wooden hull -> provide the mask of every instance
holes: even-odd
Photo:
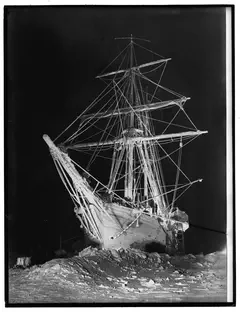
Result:
[[[164,251],[166,246],[167,236],[157,219],[150,216],[142,214],[139,218],[138,223],[137,221],[133,222],[137,216],[133,209],[114,203],[108,203],[105,207],[109,215],[108,216],[104,213],[95,214],[95,221],[100,231],[102,239],[101,247],[107,249],[112,248],[116,249],[123,248],[137,248],[145,250],[149,249],[153,246],[160,251]]]
[[[67,189],[76,202],[74,210],[84,229],[95,238],[104,249],[113,248],[117,249],[130,247],[143,249],[152,244],[156,244],[162,247],[162,252],[164,247],[168,247],[170,242],[174,249],[179,250],[178,244],[179,238],[174,242],[176,237],[183,233],[188,227],[188,218],[186,214],[177,209],[171,213],[168,218],[167,233],[160,223],[160,218],[154,217],[144,213],[141,214],[139,210],[124,206],[117,203],[108,203],[95,194],[95,190],[92,189],[87,180],[79,174],[67,153],[59,149],[47,135],[43,135],[44,139],[48,145],[53,158],[54,158],[61,177]],[[62,176],[61,171],[66,173]],[[98,181],[95,189],[100,182]]]

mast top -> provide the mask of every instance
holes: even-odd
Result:
[[[132,33],[130,37],[117,37],[113,39],[118,40],[130,40],[131,44],[133,42],[133,38],[135,40],[139,40],[148,42],[152,42],[149,40],[141,38],[133,37]]]

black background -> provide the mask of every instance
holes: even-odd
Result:
[[[209,133],[196,139],[184,155],[188,173],[191,179],[203,178],[203,182],[195,185],[184,195],[179,207],[188,213],[191,225],[185,236],[186,252],[209,252],[224,248],[225,243],[226,209],[226,125],[225,112],[226,108],[225,77],[225,9],[220,7],[61,7],[5,7],[5,66],[6,104],[5,108],[6,160],[6,221],[10,248],[20,253],[29,253],[40,244],[45,249],[52,250],[59,247],[59,234],[65,239],[80,235],[79,223],[74,214],[72,202],[57,173],[47,147],[41,136],[45,133],[54,138],[91,102],[102,89],[102,83],[93,78],[102,71],[124,46],[123,42],[114,40],[114,38],[131,35],[151,40],[150,48],[160,54],[172,58],[162,80],[163,85],[192,98],[186,105],[187,112],[200,130],[208,130]]]

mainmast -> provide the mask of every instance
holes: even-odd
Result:
[[[133,194],[134,184],[133,186],[134,178],[133,170],[134,164],[133,165],[134,159],[134,146],[132,142],[129,142],[126,152],[126,162],[125,179],[125,183],[124,198],[128,198],[132,201],[134,201]],[[130,42],[130,71],[129,75],[130,85],[130,104],[133,109],[134,109],[134,97],[133,92],[134,82],[133,84],[134,77],[134,73],[132,68],[133,66],[133,44],[132,35],[131,33]],[[134,127],[134,112],[133,110],[130,112],[129,119],[128,129],[133,129]]]
[[[148,112],[142,113],[141,111],[142,107],[138,89],[136,82],[135,73],[139,69],[135,63],[134,65],[134,44],[132,35],[131,34],[129,48],[130,52],[129,59],[130,62],[128,70],[128,80],[129,82],[126,101],[128,113],[125,117],[126,123],[126,127],[123,131],[125,134],[125,149],[126,149],[125,156],[125,168],[124,191],[124,197],[129,199],[131,202],[135,203],[140,200],[140,194],[142,194],[141,201],[144,195],[144,200],[148,200],[149,193],[148,188],[150,187],[152,197],[154,198],[153,201],[156,205],[158,210],[163,209],[165,205],[164,199],[161,195],[160,179],[155,169],[156,165],[153,161],[154,155],[153,147],[148,144],[149,142],[142,140],[138,143],[133,139],[139,136],[140,131],[142,134],[142,138],[149,137],[151,133],[148,124]],[[142,173],[137,174],[135,171],[137,158],[138,158],[141,168]],[[143,67],[154,65],[155,61],[151,63],[138,66]],[[123,161],[120,156],[116,163],[117,169],[119,166],[118,162]],[[140,185],[140,189],[138,191],[138,184]],[[164,105],[171,105],[169,102]],[[148,101],[144,104],[148,106]],[[115,162],[115,157],[113,157],[113,162]],[[162,63],[159,61],[155,63]],[[143,186],[143,191],[141,187],[141,186]]]

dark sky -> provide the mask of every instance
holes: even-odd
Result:
[[[184,155],[187,171],[192,180],[203,177],[203,182],[195,185],[185,194],[178,206],[187,212],[192,225],[186,233],[185,243],[188,252],[208,252],[223,247],[226,236],[218,232],[225,232],[226,211],[225,140],[226,123],[225,118],[225,9],[218,7],[158,7],[9,7],[5,9],[5,80],[6,90],[5,123],[7,155],[6,163],[7,175],[6,185],[7,205],[6,210],[9,242],[14,250],[26,252],[39,243],[51,248],[57,248],[60,233],[65,239],[79,235],[79,224],[73,213],[73,205],[57,173],[47,147],[41,136],[45,133],[54,138],[92,101],[104,85],[94,77],[102,71],[124,46],[123,42],[114,40],[114,38],[131,35],[151,40],[150,48],[163,56],[173,58],[168,65],[162,81],[163,85],[192,98],[186,105],[186,110],[200,130],[208,130],[209,134],[196,139]],[[195,226],[205,227],[214,231],[200,229]]]

